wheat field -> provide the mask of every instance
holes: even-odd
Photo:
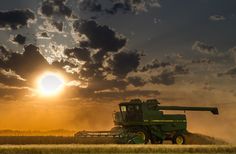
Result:
[[[127,145],[105,144],[92,145],[84,144],[74,144],[70,145],[66,144],[68,145],[1,145],[0,148],[0,153],[3,154],[66,154],[89,153],[152,153],[175,154],[197,154],[201,153],[216,154],[224,154],[229,153],[236,154],[236,146],[232,145],[181,145],[183,146],[175,145]]]

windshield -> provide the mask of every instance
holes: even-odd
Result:
[[[126,112],[126,106],[121,106],[121,110],[122,112]]]
[[[129,104],[127,105],[121,105],[120,108],[121,113],[124,120],[125,121],[141,121],[142,119],[142,113],[141,106],[138,104]]]

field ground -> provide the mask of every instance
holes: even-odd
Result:
[[[76,143],[85,144],[113,144],[117,143],[117,140],[113,138],[103,137],[92,137],[75,139],[73,136],[1,136],[0,134],[0,145],[6,144],[10,145],[16,145],[35,144],[78,144]],[[216,138],[204,135],[198,134],[189,133],[185,135],[186,139],[186,144],[193,145],[224,145],[228,144],[228,143],[220,139],[216,139]]]
[[[63,145],[0,145],[0,154],[66,154],[89,153],[147,153],[180,154],[197,154],[201,153],[214,154],[228,154],[226,153],[236,154],[236,146],[234,145],[181,145],[183,146],[175,145],[130,145],[102,144],[94,145],[82,144],[67,144]]]

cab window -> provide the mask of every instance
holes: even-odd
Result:
[[[140,106],[139,105],[135,105],[135,110],[138,111],[140,110]]]
[[[129,111],[133,112],[131,111],[135,111],[135,109],[133,105],[128,105],[127,108],[128,113]]]
[[[135,111],[140,111],[140,105],[128,105],[127,108],[128,113],[130,110],[130,112]]]
[[[122,112],[126,112],[126,106],[121,106],[121,110]]]

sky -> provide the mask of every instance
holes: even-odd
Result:
[[[150,98],[155,98],[165,105],[210,106],[219,107],[220,115],[216,116],[203,112],[186,113],[188,118],[188,129],[193,132],[201,133],[224,139],[230,142],[236,143],[236,134],[232,128],[236,128],[236,115],[234,110],[236,106],[236,93],[235,89],[236,73],[236,12],[235,8],[236,4],[235,0],[183,0],[179,1],[169,0],[54,0],[2,0],[0,7],[0,117],[0,129],[40,130],[59,129],[70,129],[77,130],[90,129],[94,130],[103,129],[109,129],[113,126],[112,119],[112,114],[119,102],[135,98],[140,98],[144,100]],[[39,92],[38,80],[46,72],[53,72],[63,77],[63,89],[55,96],[42,96]]]

